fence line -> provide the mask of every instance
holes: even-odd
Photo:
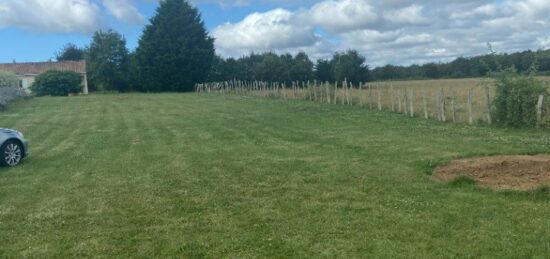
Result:
[[[241,81],[234,80],[223,82],[204,83],[195,85],[195,91],[201,93],[213,93],[225,95],[234,95],[270,98],[278,98],[286,100],[300,100],[337,105],[356,106],[379,110],[400,113],[412,117],[422,117],[426,119],[434,119],[444,122],[449,120],[455,123],[464,123],[473,124],[477,122],[492,124],[491,109],[492,111],[491,89],[485,85],[480,92],[475,91],[475,87],[468,87],[467,92],[460,96],[453,90],[447,92],[441,87],[434,91],[430,92],[425,89],[417,91],[413,88],[401,87],[395,87],[392,83],[384,84],[361,83],[357,85],[347,81],[330,83],[326,82],[293,82],[288,86],[283,82]],[[537,127],[541,126],[543,119],[543,104],[544,96],[540,95],[536,106]],[[482,96],[475,96],[476,92]]]

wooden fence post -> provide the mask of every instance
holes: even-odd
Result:
[[[326,91],[327,103],[329,104],[331,103],[330,92],[329,84],[330,83],[326,82],[325,87],[326,87]]]
[[[441,92],[442,91],[438,90],[436,96],[436,103],[437,119],[440,121],[442,121],[441,108]]]
[[[403,105],[402,103],[403,107],[403,113],[406,115],[410,114],[409,113],[408,108],[409,110],[408,103],[409,98],[408,95],[408,89],[404,88],[406,89],[403,89]]]
[[[451,107],[452,117],[453,123],[456,123],[457,122],[456,117],[456,106],[455,108],[456,102],[456,97],[453,92],[451,98]]]
[[[319,89],[320,89],[321,93],[323,90],[323,86],[322,82],[319,84],[318,84],[317,80],[314,80],[314,84],[313,85],[314,89],[314,93],[316,100],[314,101],[318,101],[322,102],[324,101],[323,99],[318,97],[317,95],[316,97],[318,90]],[[319,88],[317,87],[319,86]]]
[[[400,114],[402,110],[402,106],[401,97],[402,99],[401,89],[398,89],[397,94],[398,110],[397,110]]]
[[[378,110],[381,111],[382,111],[382,105],[381,90],[379,87],[377,90],[377,94]]]
[[[429,119],[428,103],[427,100],[426,92],[424,89],[423,94],[423,105],[424,117],[425,119]]]
[[[337,95],[338,85],[338,81],[335,82],[334,99],[334,104],[337,104]]]
[[[391,111],[394,112],[395,112],[395,96],[394,91],[392,83],[390,86],[390,90],[391,106]]]
[[[348,105],[352,104],[351,103],[349,99],[350,99],[351,90],[349,82],[346,79],[346,104]]]
[[[471,126],[474,122],[473,117],[473,88],[470,88],[468,94],[468,121]]]
[[[542,124],[542,112],[544,96],[541,94],[539,96],[536,109],[537,109],[537,127],[539,130]]]
[[[445,95],[443,90],[441,87],[440,92],[440,96],[441,105],[440,103],[441,113],[441,120],[442,122],[446,122],[445,107],[446,106],[445,101]]]
[[[313,90],[312,88],[309,81],[307,83],[308,95],[309,101],[316,101],[317,99],[315,85],[313,86]]]
[[[410,106],[409,110],[410,112],[410,116],[413,117],[415,116],[414,105],[414,89],[411,89],[410,91],[410,95],[409,102]]]
[[[342,88],[341,103],[343,105],[345,105],[346,88],[347,86],[346,87],[346,82],[344,81],[342,84]]]

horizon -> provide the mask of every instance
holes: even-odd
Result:
[[[303,51],[313,60],[331,57],[334,52],[354,49],[367,58],[367,62],[372,68],[387,65],[406,66],[414,64],[446,63],[460,57],[471,57],[488,53],[487,43],[491,43],[498,53],[508,53],[550,48],[549,28],[550,18],[544,16],[550,9],[550,2],[535,0],[512,1],[508,0],[494,1],[490,0],[450,2],[400,0],[383,3],[368,0],[270,1],[224,0],[220,1],[201,0],[191,3],[198,8],[207,29],[212,37],[216,38],[216,52],[223,57],[239,57],[254,52],[296,53]],[[14,0],[6,0],[0,7],[0,35],[4,40],[0,44],[0,63],[44,62],[55,58],[55,53],[69,42],[84,48],[91,40],[91,35],[94,31],[112,29],[126,36],[128,50],[132,51],[136,48],[144,26],[154,14],[159,2],[152,0],[57,0],[31,0],[23,5]],[[37,9],[27,8],[35,4]]]

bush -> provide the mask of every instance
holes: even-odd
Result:
[[[80,93],[81,91],[82,76],[80,74],[73,72],[51,71],[47,71],[37,77],[31,88],[34,94],[38,96],[44,96],[48,95],[55,96],[66,96],[72,94]]]
[[[495,111],[495,118],[498,123],[504,126],[515,127],[534,127],[537,123],[537,112],[536,108],[539,96],[542,94],[547,96],[547,85],[542,81],[537,79],[534,72],[526,75],[520,74],[513,67],[502,71],[494,75],[496,90],[496,96],[494,101]]]
[[[0,71],[0,88],[7,87],[12,87],[16,88],[19,87],[19,81],[18,77],[14,74],[10,72]]]
[[[27,94],[25,90],[21,89],[18,87],[0,87],[0,110],[2,110],[6,109],[9,104],[19,99],[23,98],[27,96]]]

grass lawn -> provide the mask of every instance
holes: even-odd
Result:
[[[232,258],[265,257],[476,257],[547,257],[550,253],[550,199],[540,193],[495,192],[464,184],[442,184],[433,182],[427,172],[431,165],[454,158],[493,154],[546,153],[550,151],[550,133],[446,124],[358,108],[306,102],[190,94],[132,94],[61,98],[37,98],[17,104],[7,111],[0,113],[0,126],[20,129],[29,140],[32,154],[21,166],[12,169],[0,168],[0,257],[227,257]]]

